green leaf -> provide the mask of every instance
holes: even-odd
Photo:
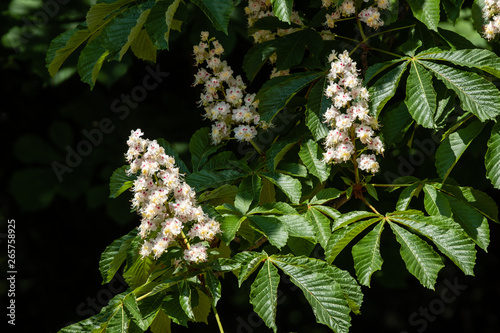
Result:
[[[445,139],[441,143],[436,152],[436,158],[435,162],[437,171],[440,177],[444,182],[447,178],[457,162],[475,137],[483,130],[485,123],[481,123],[478,119],[468,126],[451,134]]]
[[[130,166],[126,165],[115,170],[110,178],[110,182],[109,186],[110,190],[110,194],[109,198],[115,198],[128,189],[133,186],[133,181],[135,178],[135,176],[128,176],[126,173]]]
[[[257,95],[256,99],[260,100],[259,107],[259,112],[263,121],[270,122],[277,114],[290,100],[294,96],[311,82],[317,79],[325,73],[319,72],[307,71],[309,72],[305,72],[288,75],[284,77],[277,77],[266,82]]]
[[[408,65],[408,61],[406,61],[387,73],[381,77],[369,88],[371,105],[370,109],[372,113],[378,116],[386,104],[394,95],[399,85],[399,82]]]
[[[237,186],[225,184],[211,191],[205,191],[198,197],[197,202],[200,203],[208,201],[211,205],[218,205],[222,204],[226,202],[233,202],[238,191]]]
[[[252,215],[247,217],[251,221],[261,230],[268,239],[271,244],[279,248],[281,248],[285,245],[288,238],[288,232],[286,227],[281,220],[273,216],[268,216]]]
[[[290,23],[290,18],[292,13],[293,1],[294,0],[271,0],[271,2],[274,14],[282,21],[285,22]]]
[[[277,142],[270,146],[266,153],[266,162],[270,170],[275,171],[279,163],[286,153],[292,149],[293,147],[300,140],[297,138],[293,138],[291,139],[281,140]]]
[[[101,43],[100,38],[96,38],[87,44],[81,52],[79,58],[77,68],[82,81],[90,85],[91,89],[93,88],[97,79],[100,70],[104,62],[109,55],[109,51],[102,47]]]
[[[354,261],[354,266],[358,279],[362,285],[369,286],[372,274],[376,271],[381,269],[383,262],[383,260],[380,254],[380,239],[384,224],[383,222],[377,225],[356,244],[352,249],[352,254]]]
[[[280,257],[274,256],[269,259],[285,273],[295,285],[301,289],[305,297],[311,306],[318,322],[326,325],[336,333],[347,333],[351,324],[351,319],[349,314],[351,310],[340,285],[334,282],[333,278],[326,274],[320,269],[315,269],[311,271],[310,267],[316,265],[317,260],[309,258]],[[328,267],[324,264],[323,267]]]
[[[461,102],[462,110],[469,111],[475,115],[483,122],[489,119],[493,119],[500,114],[500,110],[498,106],[500,102],[500,93],[494,84],[481,77],[477,73],[467,72],[439,64],[426,61],[419,62],[432,71],[437,78],[444,82],[447,87],[455,91]]]
[[[198,171],[202,169],[205,163],[207,163],[209,156],[217,151],[218,146],[211,145],[209,136],[210,130],[207,126],[198,130],[193,134],[189,143],[189,148],[191,155],[192,160],[193,172]]]
[[[400,253],[409,272],[419,280],[423,286],[434,290],[434,286],[436,281],[438,272],[444,265],[440,257],[429,244],[416,235],[409,232],[393,223],[389,223],[396,237],[396,240],[401,244]]]
[[[267,61],[271,55],[275,53],[277,49],[277,45],[276,40],[269,40],[255,45],[250,48],[245,55],[242,67],[249,81],[253,81],[255,77],[262,67]]]
[[[180,303],[179,296],[179,292],[167,294],[161,306],[161,307],[166,314],[171,318],[174,323],[187,327],[187,325],[189,318],[186,314],[182,307]]]
[[[316,193],[316,195],[311,199],[310,203],[314,205],[320,205],[325,204],[323,203],[339,198],[343,193],[344,195],[345,191],[341,191],[337,189],[333,188],[326,188]]]
[[[208,170],[212,170],[227,169],[231,167],[230,162],[231,161],[236,159],[234,153],[230,151],[225,151],[220,153],[219,153],[211,157],[208,162],[204,165],[203,169]]]
[[[279,165],[279,169],[276,170],[277,172],[286,174],[291,176],[307,178],[308,176],[307,168],[304,165],[296,163],[283,163]]]
[[[450,205],[447,199],[445,194],[438,190],[433,186],[426,183],[423,189],[425,194],[424,201],[425,209],[429,215],[440,215],[448,217],[452,217],[452,213]]]
[[[234,215],[226,215],[228,216],[223,216],[221,221],[220,221],[222,233],[221,238],[226,244],[229,244],[235,237],[236,233],[239,229],[245,217],[238,216]]]
[[[207,269],[205,272],[205,285],[207,288],[210,294],[212,300],[213,306],[217,306],[216,305],[221,296],[221,285],[220,281],[211,269]]]
[[[491,182],[495,188],[500,189],[500,126],[498,122],[493,128],[489,139],[487,145],[488,147],[485,158],[486,174],[487,177]]]
[[[171,333],[171,320],[165,313],[161,308],[157,313],[150,327],[150,330],[154,333]]]
[[[325,249],[327,248],[329,237],[330,239],[331,232],[330,219],[317,210],[313,206],[307,211],[306,215],[306,219],[309,221],[313,228],[315,233],[317,242]]]
[[[125,235],[117,239],[110,244],[105,250],[102,254],[99,263],[99,269],[101,273],[103,280],[102,284],[109,283],[125,260],[127,251],[130,246],[132,241],[137,235],[137,230],[133,229],[132,231]]]
[[[306,44],[311,51],[321,49],[323,41],[320,35],[315,31],[311,29],[303,29],[280,37],[276,42],[277,49],[276,52],[277,56],[276,65],[277,70],[283,70],[291,68],[301,63],[305,53]]]
[[[449,18],[454,24],[460,15],[460,11],[464,0],[443,0],[442,3],[445,10]]]
[[[329,129],[327,125],[323,122],[325,113],[327,109],[331,106],[332,102],[324,93],[326,86],[329,82],[324,75],[313,87],[310,92],[307,104],[306,113],[305,111],[306,117],[305,123],[311,132],[315,140],[318,141],[322,139],[327,136]]]
[[[228,34],[227,28],[229,22],[229,18],[235,7],[232,0],[192,0],[192,2],[200,8],[210,20],[213,24],[216,29],[225,33]]]
[[[194,319],[194,314],[191,303],[191,290],[189,285],[187,281],[182,281],[177,285],[179,289],[179,302],[186,315],[191,319]]]
[[[135,56],[142,60],[150,61],[156,64],[157,47],[154,45],[145,29],[141,29],[131,45],[131,48]]]
[[[238,192],[235,198],[234,203],[235,207],[243,214],[244,214],[249,210],[253,203],[258,203],[262,187],[262,182],[261,178],[257,175],[252,175],[243,179],[240,184]]]
[[[166,15],[171,5],[174,9],[178,8],[173,5],[174,1],[178,4],[179,1],[173,0],[162,0],[156,2],[151,9],[150,13],[144,26],[154,46],[160,49],[168,49],[168,35],[169,27]]]
[[[381,73],[396,63],[397,63],[403,60],[401,59],[397,59],[389,61],[380,63],[376,63],[368,68],[365,74],[364,83],[366,85],[373,79]],[[406,60],[408,59],[403,59]]]
[[[329,238],[327,247],[325,249],[326,260],[328,263],[332,263],[341,251],[356,237],[367,228],[373,224],[378,222],[383,218],[378,217],[367,220],[357,222],[347,226],[347,227],[335,231]]]
[[[149,276],[154,270],[156,268],[156,264],[149,257],[141,258],[139,255],[131,266],[127,266],[123,274],[124,278],[127,282],[133,289],[137,288],[142,285],[146,282]]]
[[[250,302],[253,306],[254,311],[262,318],[265,324],[275,332],[277,331],[276,322],[277,290],[280,279],[277,268],[272,264],[270,260],[266,260],[260,270],[251,286],[250,295]]]
[[[289,198],[292,203],[298,204],[300,200],[302,192],[302,187],[300,182],[296,179],[290,176],[281,173],[275,172],[266,172],[261,174],[264,177],[270,182],[275,185],[282,190],[285,195]]]
[[[242,177],[244,175],[234,170],[211,171],[205,170],[200,170],[202,171],[195,172],[187,176],[185,180],[191,187],[195,188],[198,193],[206,189],[211,188],[217,188],[225,184],[231,184]]]
[[[233,260],[241,262],[241,265],[238,273],[236,274],[238,278],[238,286],[241,287],[242,283],[257,269],[261,262],[267,258],[267,253],[249,252],[240,252],[232,258]]]
[[[251,210],[248,214],[248,215],[255,214],[270,214],[274,215],[297,214],[297,211],[291,206],[287,203],[283,202],[270,202],[272,203],[268,203],[257,206]]]
[[[385,125],[381,129],[383,136],[383,140],[386,145],[390,146],[401,141],[413,122],[413,120],[404,102],[399,102],[396,107],[386,112],[382,118],[381,123]]]
[[[195,321],[198,322],[202,322],[208,325],[208,317],[210,313],[212,308],[211,305],[211,301],[209,297],[203,292],[198,289],[197,288],[198,300],[198,305],[197,305],[193,308],[193,312],[195,316]]]
[[[107,24],[103,28],[100,37],[104,48],[109,51],[109,58],[115,60],[120,60],[122,55],[122,49],[128,42],[132,29],[137,25],[143,11],[147,9],[147,4],[152,5],[152,2],[147,2],[142,5],[128,7],[115,17]]]
[[[322,182],[326,181],[329,178],[331,166],[326,164],[322,160],[322,150],[316,142],[310,139],[301,144],[299,154],[301,160],[307,168],[309,172],[318,178]]]
[[[171,156],[174,157],[176,166],[178,167],[180,172],[186,174],[184,175],[188,175],[191,173],[184,162],[181,160],[179,155],[175,149],[171,146],[169,142],[162,138],[158,138],[160,139],[157,139],[157,143],[164,148],[166,154]]]
[[[89,29],[82,26],[79,26],[63,33],[54,39],[51,43],[47,52],[46,61],[49,73],[53,78],[62,65],[69,56],[92,35]]]
[[[401,193],[397,202],[396,206],[396,210],[400,211],[404,211],[408,209],[410,202],[413,197],[418,195],[418,194],[421,189],[421,184],[419,183],[415,183],[405,188]]]
[[[89,29],[92,33],[95,33],[112,20],[118,13],[122,12],[126,8],[122,8],[132,2],[134,0],[119,0],[109,3],[103,2],[93,5],[89,10],[86,15],[86,22]]]
[[[474,275],[473,270],[475,264],[476,254],[475,245],[473,241],[464,233],[462,229],[450,228],[447,226],[455,222],[450,218],[433,216],[426,217],[419,215],[406,215],[404,216],[391,216],[391,220],[402,224],[409,227],[428,238],[437,246],[439,250],[449,258],[467,275]]]
[[[150,322],[143,319],[140,310],[138,306],[136,297],[134,293],[129,293],[125,298],[123,304],[124,302],[125,307],[132,317],[134,322],[144,331],[149,327],[150,323]]]
[[[351,211],[351,212],[343,214],[338,218],[335,221],[332,227],[332,231],[334,231],[338,229],[365,218],[372,217],[377,217],[381,216],[372,212],[364,211]]]
[[[434,115],[436,111],[436,93],[432,85],[432,77],[428,71],[416,61],[412,61],[411,64],[410,74],[407,81],[405,105],[406,104],[409,112],[417,123],[427,128],[436,128],[436,125],[434,121]]]
[[[365,184],[365,188],[366,188],[368,194],[376,200],[378,201],[378,195],[376,189],[373,185],[369,184]]]
[[[498,217],[499,213],[497,203],[490,196],[483,192],[473,188],[469,187],[462,187],[447,185],[440,185],[446,193],[452,195],[463,203],[473,208],[484,216],[493,221],[500,223]]]
[[[486,252],[490,239],[490,233],[488,223],[484,216],[476,210],[468,205],[464,204],[464,202],[452,196],[447,197],[451,208],[454,220],[459,223],[469,236]]]
[[[125,309],[124,304],[124,300],[126,296],[126,292],[117,295],[112,299],[110,301],[108,305],[101,310],[101,312],[104,316],[105,320],[101,323],[99,329],[95,329],[91,332],[127,332],[129,324],[130,319],[129,315]]]
[[[283,215],[278,217],[282,223],[286,226],[289,236],[292,236],[300,238],[305,238],[309,240],[315,240],[315,232],[313,227],[308,219],[303,215],[294,214],[292,215]]]
[[[431,30],[437,31],[437,26],[439,22],[440,16],[440,0],[407,0],[414,15],[417,19],[423,23]]]
[[[427,50],[420,53],[415,57],[418,59],[448,61],[456,65],[464,66],[472,68],[477,68],[500,78],[500,59],[494,52],[483,49],[471,49],[447,51],[443,51],[436,49],[430,49],[432,50]]]
[[[265,177],[261,177],[262,183],[262,188],[261,193],[259,199],[259,205],[261,205],[267,203],[275,202],[276,201],[274,184],[266,178]]]

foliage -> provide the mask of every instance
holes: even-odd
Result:
[[[130,288],[112,299],[97,315],[62,329],[61,332],[91,331],[142,332],[149,328],[154,332],[169,332],[171,323],[187,326],[190,321],[205,322],[212,310],[223,332],[216,306],[222,295],[221,277],[234,273],[240,286],[247,280],[253,280],[249,297],[255,311],[269,328],[276,332],[277,293],[281,276],[286,276],[302,291],[318,322],[337,332],[349,332],[351,313],[361,314],[363,295],[361,286],[370,286],[372,276],[383,267],[382,249],[388,236],[400,244],[400,255],[408,271],[426,288],[433,289],[444,264],[454,264],[467,275],[474,275],[477,247],[486,252],[489,244],[489,221],[499,223],[497,204],[485,193],[452,179],[458,168],[467,165],[461,158],[472,147],[484,152],[483,178],[487,178],[495,188],[500,189],[500,127],[495,123],[500,113],[500,94],[495,84],[500,75],[500,59],[493,51],[478,47],[455,32],[441,28],[441,20],[457,21],[463,1],[377,1],[367,5],[360,1],[312,1],[308,4],[284,0],[266,2],[251,1],[246,9],[249,25],[248,33],[256,43],[246,52],[242,67],[248,81],[262,81],[255,98],[258,102],[258,135],[245,143],[232,139],[211,145],[215,127],[202,129],[193,134],[189,146],[192,161],[182,161],[167,141],[158,138],[158,143],[173,157],[187,184],[197,190],[197,199],[207,215],[219,222],[222,232],[210,245],[208,261],[182,263],[182,252],[189,248],[185,237],[172,245],[158,258],[141,255],[139,251],[143,237],[134,230],[113,242],[103,253],[99,267],[105,284],[121,269]],[[82,81],[93,87],[106,61],[120,61],[130,49],[139,59],[156,62],[157,51],[168,49],[170,33],[187,29],[185,23],[195,10],[203,12],[216,30],[230,34],[228,26],[232,13],[246,4],[229,0],[186,1],[174,0],[100,0],[90,8],[84,22],[56,37],[50,45],[46,58],[49,74],[55,75],[69,56],[79,50],[78,71]],[[397,162],[397,151],[402,147],[416,145],[432,134],[441,134],[438,149],[428,152],[428,159],[435,162],[435,170],[420,178],[401,174],[390,178],[363,173],[357,157],[366,149],[351,131],[354,153],[342,163],[328,164],[322,142],[330,137],[328,114],[335,102],[325,94],[332,81],[333,49],[340,55],[344,50],[361,65],[361,75],[370,95],[370,122],[381,124],[385,155],[380,163],[383,175],[385,166]],[[117,197],[133,186],[139,175],[122,166],[111,175],[110,197]],[[350,271],[337,266],[339,254],[350,250],[354,265]],[[478,29],[484,24],[482,17],[475,15]],[[201,39],[208,44],[214,42],[207,35]],[[489,139],[479,140],[486,132]]]

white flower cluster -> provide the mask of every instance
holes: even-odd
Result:
[[[195,76],[194,86],[199,85],[204,85],[204,89],[200,97],[200,104],[204,106],[205,112],[204,117],[209,119],[213,122],[211,134],[212,144],[217,145],[222,141],[230,138],[232,129],[236,139],[241,142],[248,142],[254,138],[257,134],[256,125],[260,125],[260,116],[257,112],[258,102],[255,98],[255,94],[249,94],[245,93],[246,86],[240,75],[233,77],[233,71],[226,61],[221,61],[220,56],[223,54],[224,50],[221,44],[213,38],[209,39],[208,32],[201,32],[201,42],[193,47],[194,55],[198,65],[205,63],[207,68],[200,68]]]
[[[365,146],[360,152],[368,149],[378,154],[383,154],[384,150],[383,144],[378,136],[374,136],[374,131],[378,129],[379,125],[376,119],[369,115],[368,101],[369,94],[366,88],[362,86],[362,81],[358,77],[358,72],[356,68],[356,62],[352,61],[347,51],[338,55],[334,50],[328,58],[332,65],[328,75],[329,84],[325,90],[325,94],[333,103],[324,114],[325,121],[331,128],[325,140],[324,162],[336,164],[348,161],[355,158],[355,162],[361,170],[373,173],[378,172],[379,166],[374,154],[363,154],[359,156],[355,146],[357,140]]]
[[[173,157],[165,154],[164,148],[160,146],[156,140],[141,139],[143,132],[138,129],[132,132],[127,142],[129,148],[125,156],[130,165],[129,175],[139,174],[132,188],[134,195],[132,201],[132,206],[142,218],[141,223],[138,228],[140,237],[145,240],[140,251],[142,258],[153,254],[156,259],[168,250],[166,249],[181,238],[185,238],[183,230],[188,230],[187,235],[190,239],[201,241],[193,245],[185,245],[184,259],[189,262],[199,262],[206,261],[207,257],[206,245],[202,242],[211,241],[220,231],[220,226],[218,222],[208,217],[196,203],[194,190],[184,182]]]
[[[322,0],[323,7],[327,8],[334,7],[334,12],[326,14],[325,26],[329,28],[334,28],[337,21],[342,17],[348,17],[356,13],[355,1],[351,0],[345,0],[339,7],[335,7],[335,4],[333,0]],[[358,14],[358,19],[366,24],[371,28],[376,29],[385,24],[381,19],[379,10],[384,10],[389,9],[390,5],[389,0],[375,0],[373,5],[363,9]],[[364,2],[368,2],[370,0],[364,0]]]
[[[248,0],[248,6],[244,8],[248,19],[248,26],[252,27],[257,20],[264,17],[275,16],[275,15],[272,9],[271,1],[267,0]],[[252,35],[255,43],[260,43],[264,41],[271,40],[281,36],[287,35],[299,30],[299,28],[292,27],[287,29],[278,28],[276,33],[269,30],[260,30],[256,32]],[[290,18],[290,22],[300,26],[304,26],[298,12],[292,11]]]
[[[482,10],[483,18],[489,21],[486,25],[483,26],[483,36],[488,40],[494,39],[499,32],[500,34],[500,0],[485,0],[485,5]]]

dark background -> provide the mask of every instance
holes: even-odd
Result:
[[[51,40],[77,22],[82,21],[89,5],[86,0],[75,0],[58,7],[54,14],[39,6],[28,7],[24,1],[16,1],[14,7],[5,1],[0,4],[2,45],[0,51],[1,80],[0,133],[3,145],[0,172],[0,217],[2,252],[2,271],[7,272],[6,245],[7,220],[16,219],[16,327],[9,326],[9,332],[57,332],[60,328],[93,315],[115,294],[124,291],[125,287],[119,278],[102,286],[98,265],[100,255],[107,245],[138,225],[139,218],[129,212],[127,193],[116,199],[108,199],[108,182],[113,170],[124,164],[125,141],[132,129],[141,128],[148,138],[164,138],[175,146],[185,161],[189,161],[186,144],[193,132],[209,123],[203,121],[196,105],[200,90],[191,87],[194,71],[190,54],[201,30],[209,26],[202,15],[195,16],[186,26],[183,35],[174,35],[169,52],[163,50],[158,56],[159,69],[170,74],[135,107],[129,107],[129,115],[121,120],[122,112],[113,112],[113,102],[117,99],[122,107],[125,95],[130,95],[149,73],[146,67],[156,67],[127,55],[121,63],[106,63],[94,89],[80,81],[78,75],[70,75],[78,58],[72,56],[63,67],[63,76],[50,78],[45,68],[45,53]],[[384,268],[373,276],[372,288],[362,287],[365,296],[361,315],[353,316],[351,332],[500,332],[499,309],[500,286],[498,282],[500,227],[491,223],[491,243],[487,254],[479,250],[474,277],[466,276],[449,261],[439,275],[435,291],[425,289],[406,270],[399,255],[399,247],[387,232],[383,247]],[[227,274],[223,286],[223,296],[217,307],[226,332],[270,332],[253,312],[248,300],[250,280],[239,290],[234,276]],[[280,332],[328,332],[326,326],[316,324],[311,309],[300,292],[286,279],[281,280],[277,316]],[[485,137],[479,139],[481,147],[465,156],[453,175],[464,184],[486,191],[498,201],[499,195],[484,178],[483,162]],[[108,118],[112,129],[91,145],[89,153],[59,181],[53,168],[54,161],[64,164],[69,149],[77,150],[87,138],[83,131],[96,133],[102,120]],[[243,55],[251,44],[245,36],[241,12],[232,19],[229,36],[217,35],[229,54],[231,66],[239,73]],[[173,332],[218,332],[214,318],[210,316],[210,326],[191,323],[188,330],[174,325]],[[434,170],[432,158],[428,158],[414,173],[425,177]],[[339,258],[339,267],[353,270],[347,249]],[[2,278],[0,289],[1,295],[7,295],[8,284]],[[247,90],[257,92],[259,82],[255,82]],[[410,152],[402,150],[398,153],[407,156]],[[449,288],[455,286],[455,295]]]

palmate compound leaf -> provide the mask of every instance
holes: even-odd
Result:
[[[291,282],[301,289],[305,297],[311,306],[318,322],[326,325],[332,329],[335,333],[347,333],[351,324],[350,311],[359,311],[362,300],[362,296],[361,291],[355,280],[347,273],[340,270],[320,260],[306,257],[297,257],[278,255],[270,256],[269,260],[290,277]]]
[[[474,275],[473,270],[475,263],[476,255],[475,244],[457,224],[453,219],[442,216],[428,216],[405,214],[395,215],[391,215],[390,220],[406,226],[423,235],[435,244],[439,250],[451,260],[467,275]]]
[[[400,253],[409,272],[419,280],[423,286],[434,290],[434,286],[436,281],[439,270],[444,267],[444,265],[438,253],[436,253],[430,245],[418,236],[393,223],[389,223],[392,230],[401,246]]]
[[[277,291],[280,278],[277,268],[272,264],[270,260],[265,260],[254,281],[251,286],[250,297],[250,302],[253,306],[254,311],[262,318],[265,324],[275,332],[278,330],[275,322],[276,318],[277,296]]]
[[[380,240],[384,225],[384,221],[378,224],[355,245],[352,247],[352,254],[357,277],[359,282],[363,285],[370,286],[371,277],[374,272],[381,269],[383,262],[380,252]]]

